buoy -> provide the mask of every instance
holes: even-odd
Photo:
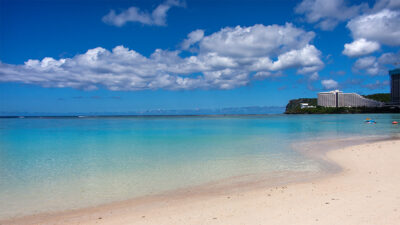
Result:
[[[398,122],[397,121],[393,121],[392,124],[398,124]]]

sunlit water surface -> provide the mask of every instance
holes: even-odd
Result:
[[[379,114],[377,115],[285,115],[206,117],[178,117],[68,118],[58,119],[44,118],[0,119],[0,219],[42,212],[64,210],[90,206],[187,187],[245,174],[263,174],[283,171],[304,172],[317,172],[322,169],[320,163],[306,157],[291,149],[298,142],[317,139],[360,136],[395,136],[399,134],[400,127],[390,124],[394,120],[400,120],[400,114]],[[376,120],[378,124],[367,124],[363,122],[367,116]]]

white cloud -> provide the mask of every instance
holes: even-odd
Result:
[[[306,73],[313,73],[321,69],[324,63],[320,59],[321,54],[319,50],[314,47],[316,46],[311,45],[307,45],[300,49],[292,50],[282,54],[278,56],[278,60],[272,63],[271,70],[280,70],[288,68],[299,68],[298,72],[303,74]]]
[[[378,62],[383,65],[389,65],[394,66],[399,63],[400,63],[400,51],[396,52],[398,53],[387,53],[383,54],[378,58]]]
[[[304,14],[305,18],[308,23],[316,23],[318,27],[324,30],[331,30],[336,27],[339,22],[345,21],[357,15],[362,11],[369,7],[366,3],[358,5],[348,6],[344,0],[304,0],[295,8],[295,12],[299,14]]]
[[[204,35],[204,30],[199,29],[192,32],[187,35],[187,39],[184,40],[181,45],[182,49],[186,50],[190,48],[193,44],[197,43],[201,40],[203,39]]]
[[[395,47],[400,46],[400,0],[377,0],[371,9],[366,2],[356,5],[349,5],[350,1],[340,0],[304,0],[294,9],[297,13],[305,15],[305,20],[310,23],[314,23],[323,30],[328,30],[332,29],[340,22],[348,21],[346,26],[350,31],[354,42],[345,44],[342,53],[350,57],[361,57],[353,65],[353,72],[371,75],[387,75],[388,69],[392,67],[394,63],[400,61],[400,53],[386,53],[377,58],[373,56],[362,57],[373,53],[381,49],[381,46],[388,46]],[[299,70],[307,70],[307,68],[302,68]]]
[[[184,6],[184,3],[177,0],[168,0],[163,3],[157,6],[151,13],[143,11],[136,7],[131,7],[125,10],[118,14],[113,9],[106,15],[102,18],[103,22],[120,27],[129,22],[138,22],[147,25],[166,26],[166,21],[167,13],[171,7],[178,6]]]
[[[386,8],[389,9],[400,9],[400,1],[398,0],[377,0],[373,8],[373,11],[379,11]]]
[[[382,81],[382,82],[378,80],[374,83],[371,83],[363,85],[362,86],[371,90],[383,89],[387,89],[389,87],[390,89],[390,84],[388,80]]]
[[[369,75],[375,76],[376,75],[384,75],[384,76],[388,74],[388,69],[394,66],[394,64],[400,62],[400,51],[396,53],[385,53],[378,57],[379,58],[372,56],[367,57],[363,57],[359,59],[354,63],[353,67],[353,71],[359,73],[365,73]]]
[[[267,78],[274,78],[281,77],[284,75],[280,72],[277,72],[273,73],[275,72],[265,71],[260,71],[256,73],[255,73],[253,77],[253,79],[258,80],[263,80]]]
[[[371,9],[366,2],[358,5],[349,5],[347,1],[343,0],[303,0],[295,9],[296,13],[304,14],[307,22],[312,23],[316,23],[322,30],[331,30],[340,22],[348,21],[347,27],[351,32],[354,42],[346,44],[343,53],[351,57],[356,57],[366,55],[378,50],[381,45],[396,46],[400,46],[400,0],[377,0]]]
[[[330,89],[334,89],[338,88],[339,84],[338,86],[338,82],[332,79],[327,79],[329,80],[322,80],[321,83],[324,88],[325,89],[329,90]]]
[[[319,79],[319,74],[317,72],[313,72],[315,73],[310,74],[309,79],[311,81],[315,81]]]
[[[203,38],[200,44],[201,51],[210,52],[208,51],[216,52],[222,56],[227,56],[236,58],[259,57],[267,55],[277,55],[290,50],[304,48],[315,36],[314,32],[307,32],[301,29],[294,27],[292,24],[288,23],[284,26],[274,25],[266,26],[259,24],[248,27],[235,26],[234,28],[230,27],[224,28],[217,32]]]
[[[400,46],[400,12],[388,9],[384,9],[375,13],[362,15],[357,17],[353,19],[348,22],[347,26],[350,30],[354,39],[359,39],[363,38],[369,41],[372,41],[391,46]]]
[[[180,57],[181,50],[173,51],[157,49],[148,57],[122,46],[118,46],[110,51],[101,47],[90,49],[85,53],[69,58],[56,59],[49,57],[39,60],[29,60],[23,65],[13,65],[0,63],[0,82],[19,82],[40,85],[46,87],[66,87],[91,90],[98,88],[106,88],[112,90],[135,90],[158,89],[178,90],[187,89],[229,89],[249,84],[253,77],[257,79],[267,78],[269,74],[280,74],[287,69],[297,69],[298,73],[317,78],[317,72],[323,68],[324,64],[320,59],[321,53],[311,42],[314,36],[314,32],[307,32],[290,24],[286,24],[282,26],[274,25],[269,26],[259,25],[248,27],[228,27],[206,36],[200,31],[191,32],[188,38],[190,45],[198,42],[198,51],[186,57]]]
[[[347,44],[344,45],[344,49],[342,53],[350,57],[356,57],[370,54],[380,49],[380,44],[376,42],[372,41],[367,41],[367,40],[363,38],[355,40],[351,43]]]
[[[353,68],[357,69],[358,70],[365,70],[368,74],[373,75],[378,75],[379,73],[379,65],[376,58],[377,57],[371,56],[367,57],[364,57],[359,59],[354,63]]]
[[[400,46],[400,0],[377,0],[372,8],[353,18],[346,25],[348,29],[349,29],[354,40],[353,43],[345,44],[343,54],[353,57],[358,57],[370,54],[380,49],[380,46],[385,46],[383,45],[394,47]],[[371,75],[387,75],[387,70],[393,66],[393,63],[400,60],[399,53],[384,53],[379,58],[372,56],[359,58],[354,64],[352,68],[353,72]]]

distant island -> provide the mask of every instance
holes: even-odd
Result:
[[[290,100],[286,107],[285,114],[340,114],[363,113],[400,113],[400,108],[396,107],[389,106],[377,107],[329,107],[319,106],[317,103],[317,98],[300,98],[296,99]],[[376,93],[378,94],[364,95],[362,97],[380,102],[388,104],[391,100],[391,93]],[[302,103],[306,105],[308,107],[302,107]]]

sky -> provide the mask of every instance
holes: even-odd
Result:
[[[316,97],[317,92],[336,89],[363,94],[390,92],[388,70],[395,68],[400,61],[400,0],[355,1],[335,0],[249,0],[245,1],[231,0],[70,0],[0,0],[0,115],[8,115],[42,113],[85,113],[121,113],[151,110],[213,109],[218,108],[260,106],[285,106],[290,99],[305,97]]]

